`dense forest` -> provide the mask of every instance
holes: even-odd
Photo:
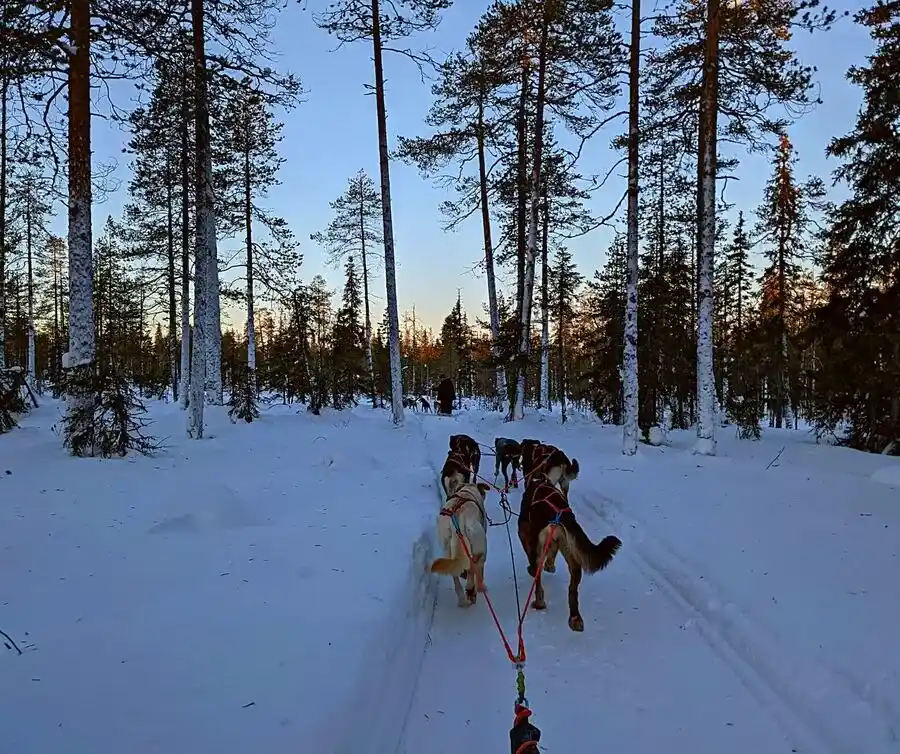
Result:
[[[422,52],[451,0],[337,0],[308,20],[344,43],[369,46],[374,67],[359,72],[375,94],[379,175],[359,171],[323,211],[320,228],[298,228],[266,207],[282,167],[282,118],[304,95],[299,78],[268,63],[280,0],[7,0],[0,11],[0,432],[45,394],[66,398],[65,443],[76,456],[152,450],[143,415],[148,399],[179,401],[191,437],[203,437],[203,406],[228,404],[235,420],[254,421],[264,401],[286,401],[313,411],[368,403],[402,423],[405,396],[429,395],[440,373],[453,377],[459,393],[518,420],[535,407],[565,414],[573,404],[623,428],[623,452],[631,454],[651,428],[697,428],[697,453],[715,454],[715,434],[727,423],[752,440],[762,427],[811,427],[820,436],[872,452],[900,454],[900,3],[880,2],[848,19],[806,0],[760,0],[733,4],[671,0],[652,9],[600,0],[493,0],[457,51],[439,61]],[[483,232],[484,308],[458,299],[437,333],[397,306],[390,168],[402,161],[449,188],[441,209],[448,227],[477,223]],[[792,35],[806,30],[826,36],[833,23],[860,23],[870,34],[873,53],[846,74],[864,95],[859,113],[829,144],[834,176],[800,176],[790,127],[817,105],[815,72],[791,50]],[[105,115],[121,122],[131,174],[125,211],[92,229],[91,204],[106,187],[104,168],[91,160],[91,91],[120,79],[135,81],[142,103],[126,112],[109,103]],[[389,134],[382,56],[403,51],[430,76],[433,104],[419,133]],[[740,160],[720,154],[724,148],[768,153],[771,175],[756,206],[734,207],[725,177],[741,172]],[[598,269],[577,269],[570,242],[615,228],[610,248],[597,248]],[[609,166],[588,165],[581,146],[612,125],[618,128]],[[304,279],[303,253],[322,253],[345,274],[336,291],[320,276]],[[616,198],[607,217],[591,211],[591,197],[601,190]],[[222,308],[245,311],[243,327],[222,330]],[[50,220],[67,211],[67,237],[50,233]],[[218,244],[235,238],[241,252],[227,259]],[[514,276],[515,288],[501,290],[500,270]],[[832,199],[832,178],[848,198]]]

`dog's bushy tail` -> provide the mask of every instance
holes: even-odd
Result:
[[[568,465],[567,472],[567,476],[572,480],[576,479],[579,473],[580,468],[577,459],[572,458]]]
[[[430,568],[431,573],[447,575],[458,575],[466,569],[469,563],[468,556],[463,552],[459,552],[452,558],[439,558],[433,561]]]
[[[609,535],[596,545],[591,541],[573,515],[562,515],[561,523],[571,543],[575,547],[570,548],[583,569],[589,573],[594,573],[607,567],[610,563],[620,548],[622,543],[618,537]]]

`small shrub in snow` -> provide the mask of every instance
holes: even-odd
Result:
[[[236,385],[232,386],[229,402],[229,416],[233,423],[240,419],[249,423],[260,416],[257,404],[257,400],[254,377],[252,371]]]
[[[23,396],[24,375],[21,369],[15,368],[0,371],[0,434],[7,432],[17,426],[17,417],[28,411],[29,407]]]
[[[80,457],[123,457],[133,450],[144,455],[151,455],[162,447],[152,436],[143,433],[149,422],[145,419],[146,408],[139,393],[123,375],[113,371],[99,376],[90,365],[69,370],[66,376],[66,393],[70,396],[79,396],[82,400],[71,404],[63,421],[64,444],[73,455]]]

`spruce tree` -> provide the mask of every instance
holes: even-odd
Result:
[[[768,344],[767,392],[775,398],[769,406],[775,427],[782,428],[791,402],[792,384],[797,380],[796,369],[791,367],[797,350],[795,329],[791,326],[796,314],[797,297],[804,259],[810,260],[810,229],[813,219],[812,214],[824,198],[824,188],[820,180],[811,179],[802,185],[796,181],[793,171],[796,160],[792,144],[786,135],[782,135],[773,163],[773,174],[764,190],[764,200],[757,212],[759,220],[756,231],[762,242],[764,255],[768,262],[761,279],[760,324],[764,329],[762,336]]]
[[[863,100],[853,131],[830,142],[828,153],[842,161],[834,176],[851,190],[851,196],[830,212],[822,257],[823,276],[828,292],[827,302],[817,314],[813,335],[817,340],[820,366],[815,373],[817,400],[815,421],[819,432],[835,432],[841,422],[846,422],[842,441],[857,449],[896,454],[900,451],[900,257],[900,239],[884,229],[894,227],[900,212],[900,101],[895,95],[900,87],[900,7],[892,3],[878,2],[856,14],[855,21],[869,30],[875,49],[866,66],[852,66],[847,78],[862,90]]]
[[[341,307],[336,314],[333,337],[334,373],[333,406],[338,409],[357,404],[356,395],[363,387],[365,352],[363,348],[365,333],[361,315],[362,303],[359,276],[354,257],[349,255],[345,265],[345,283],[342,296]]]

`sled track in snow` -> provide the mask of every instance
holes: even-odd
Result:
[[[312,739],[321,748],[331,754],[392,754],[399,751],[405,736],[409,718],[428,644],[437,602],[437,579],[427,569],[434,556],[433,522],[430,518],[428,523],[412,545],[409,570],[402,588],[390,596],[391,606],[388,621],[374,627],[363,641],[366,648],[364,661],[350,697]],[[438,486],[429,485],[437,497],[436,503],[443,501]],[[431,458],[427,455],[427,461],[437,479],[438,475]]]
[[[778,640],[767,635],[708,579],[697,575],[698,569],[671,548],[644,523],[628,515],[623,504],[602,495],[598,504],[572,486],[578,507],[589,511],[614,530],[630,531],[635,535],[623,550],[649,581],[658,585],[665,596],[690,618],[690,623],[711,648],[730,668],[759,703],[773,715],[790,737],[797,752],[805,754],[884,754],[897,751],[900,740],[900,718],[889,699],[867,683],[810,658],[797,657],[777,650]]]

